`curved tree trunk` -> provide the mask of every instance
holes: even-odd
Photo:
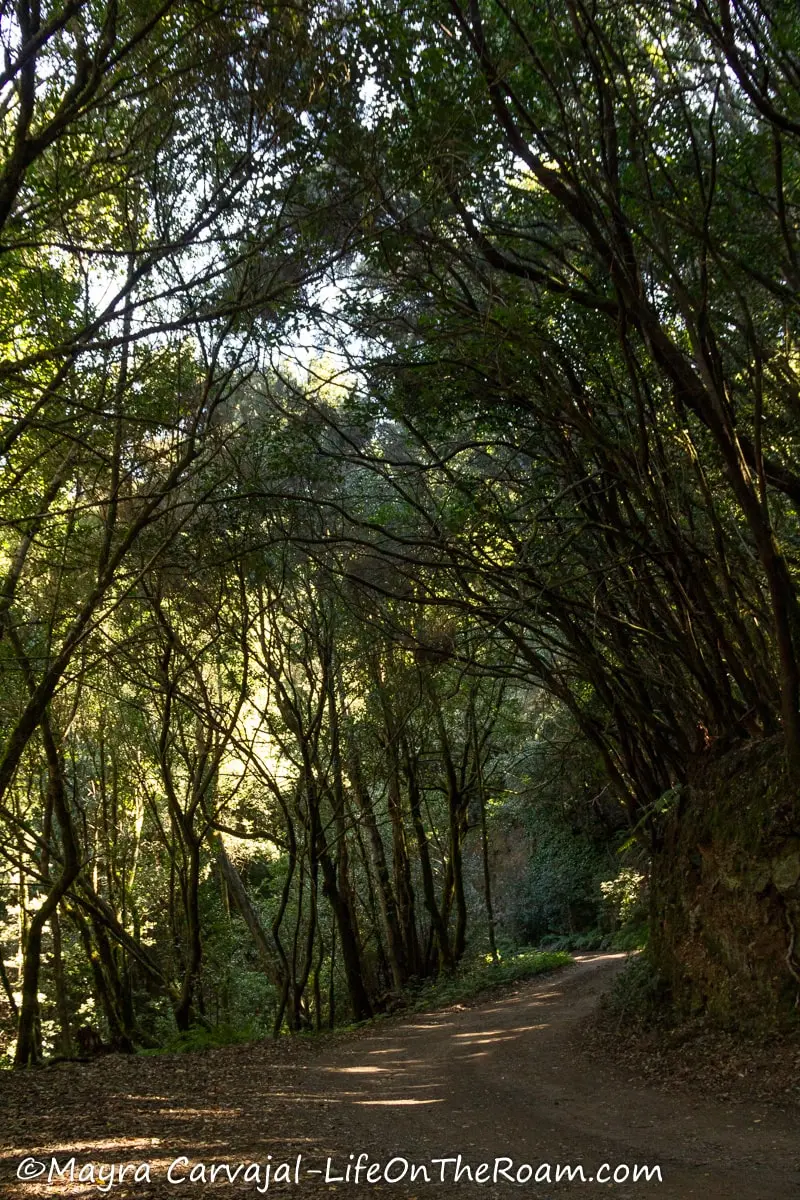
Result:
[[[59,903],[79,874],[80,860],[66,796],[62,759],[54,741],[49,719],[45,714],[42,720],[41,731],[49,771],[48,798],[60,830],[62,851],[62,871],[40,907],[31,918],[25,948],[22,972],[21,1001],[14,1064],[18,1068],[36,1064],[38,1057],[36,1042],[36,1031],[42,940],[44,927],[57,911]]]

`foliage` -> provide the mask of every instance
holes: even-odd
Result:
[[[207,1029],[199,1026],[171,1037],[157,1049],[139,1051],[146,1055],[198,1053],[229,1045],[245,1044],[263,1037],[263,1031],[257,1026],[240,1026],[216,1025]]]
[[[614,878],[600,883],[600,890],[613,909],[616,920],[622,924],[634,921],[637,917],[641,918],[646,910],[643,885],[646,879],[641,873],[630,867],[623,867]]]
[[[498,987],[514,984],[565,967],[571,963],[571,956],[562,952],[523,948],[503,954],[496,963],[489,955],[465,964],[452,975],[444,977],[435,983],[422,985],[412,990],[409,1006],[411,1011],[418,1012],[465,1003],[478,998]]]
[[[620,1029],[624,1027],[647,1027],[663,1023],[668,1012],[666,985],[651,957],[645,951],[629,959],[621,974],[616,978],[607,996],[603,998],[603,1005],[606,1012]]]

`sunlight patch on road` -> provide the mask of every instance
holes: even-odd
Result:
[[[138,1138],[124,1137],[108,1137],[91,1140],[83,1139],[66,1147],[63,1141],[50,1142],[31,1147],[27,1144],[23,1146],[3,1146],[3,1153],[7,1158],[34,1153],[38,1156],[79,1155],[87,1155],[96,1150],[113,1151],[122,1148],[126,1150],[139,1147],[145,1147],[150,1150],[159,1143],[159,1139],[147,1137]]]
[[[400,1057],[396,1059],[382,1060],[387,1063],[387,1067],[372,1067],[364,1068],[364,1070],[376,1071],[392,1071],[396,1072],[399,1068],[404,1068],[408,1066],[427,1065],[426,1059]],[[324,1068],[330,1070],[335,1068]]]
[[[508,1031],[504,1029],[497,1029],[495,1030],[484,1030],[455,1034],[452,1036],[455,1038],[471,1038],[479,1036],[488,1037],[506,1033]]]
[[[511,1040],[515,1040],[514,1035],[509,1034],[502,1036],[493,1035],[486,1037],[475,1037],[469,1042],[462,1044],[466,1047],[469,1046],[490,1044],[494,1045],[498,1043]]]
[[[410,1024],[405,1027],[409,1029],[422,1030],[437,1030],[445,1028],[452,1024],[452,1022],[434,1022],[436,1023],[420,1024]]]
[[[396,1098],[398,1099],[374,1100],[362,1100],[353,1102],[363,1106],[404,1106],[429,1105],[443,1103],[443,1099]]]
[[[188,1107],[177,1107],[170,1105],[169,1107],[159,1109],[159,1115],[164,1116],[197,1117],[206,1118],[210,1116],[226,1117],[235,1116],[241,1116],[242,1110],[238,1108],[220,1107],[208,1107],[204,1108]]]
[[[390,1069],[371,1065],[363,1066],[329,1067],[323,1068],[327,1071],[333,1073],[356,1074],[369,1074],[388,1073]]]

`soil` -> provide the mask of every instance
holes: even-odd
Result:
[[[33,1200],[43,1196],[182,1197],[266,1194],[264,1164],[286,1163],[291,1180],[300,1154],[299,1182],[270,1183],[269,1193],[351,1198],[530,1195],[538,1200],[612,1194],[620,1200],[788,1200],[800,1196],[800,1111],[758,1100],[737,1102],[661,1088],[632,1068],[630,1060],[583,1052],[578,1034],[596,1010],[599,997],[624,962],[624,955],[585,954],[568,970],[527,982],[478,1005],[378,1022],[356,1034],[318,1043],[262,1043],[191,1055],[147,1057],[108,1056],[86,1065],[73,1064],[0,1077],[0,1195],[5,1200]],[[554,1182],[557,1165],[582,1166],[587,1180],[609,1167],[660,1166],[662,1182]],[[380,1172],[394,1158],[390,1175],[403,1171],[401,1159],[427,1167],[430,1180],[354,1182],[352,1165],[363,1151]],[[26,1155],[69,1172],[68,1161],[75,1157],[74,1179],[16,1181],[17,1166]],[[542,1170],[550,1163],[551,1183],[492,1181],[496,1158]],[[149,1163],[150,1181],[118,1180],[98,1191],[99,1166]],[[207,1182],[167,1183],[167,1166],[180,1156],[206,1167]],[[213,1164],[262,1164],[258,1181],[207,1180]],[[454,1163],[443,1168],[430,1160],[459,1155],[472,1170],[487,1162],[488,1182],[453,1181]],[[328,1157],[330,1176],[343,1177],[351,1163],[351,1179],[325,1183]],[[87,1164],[95,1164],[95,1183],[86,1180]],[[187,1177],[191,1165],[180,1165],[172,1174]]]
[[[706,1019],[699,1018],[676,1025],[660,1024],[655,1027],[625,1025],[611,1008],[603,1007],[575,1032],[580,1052],[604,1060],[612,1057],[618,1070],[654,1088],[733,1103],[767,1102],[770,1106],[794,1110],[800,1120],[800,1030],[763,1034],[721,1030]]]

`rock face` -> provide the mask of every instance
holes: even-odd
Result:
[[[781,739],[771,739],[745,745],[723,755],[708,753],[695,765],[691,785],[684,789],[665,818],[662,841],[654,857],[651,882],[652,952],[680,1017],[704,1014],[720,1025],[766,1031],[797,1023],[800,1017],[800,795],[788,781]]]

